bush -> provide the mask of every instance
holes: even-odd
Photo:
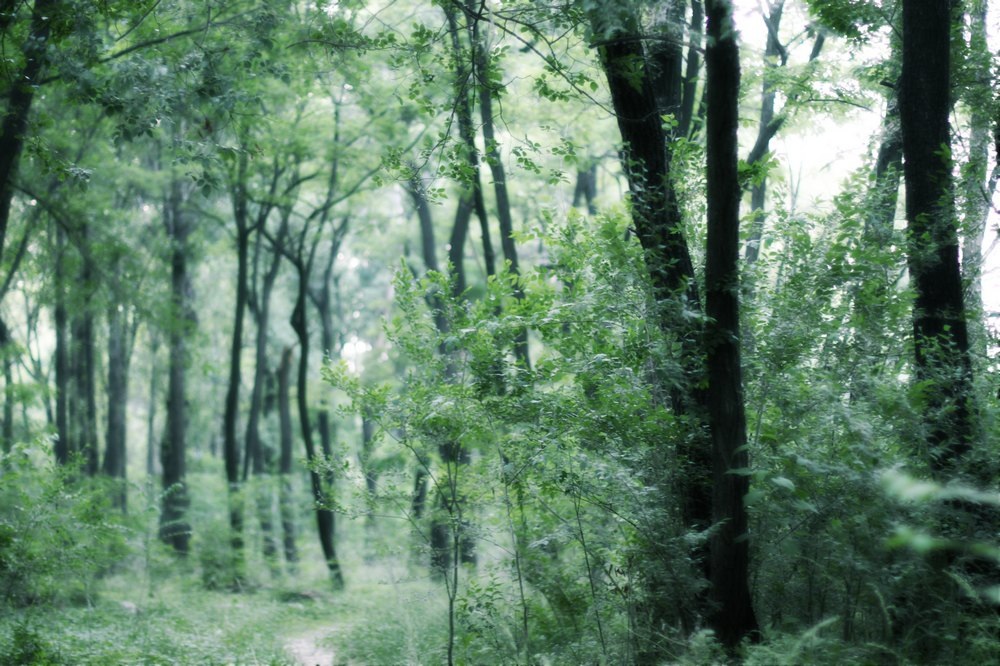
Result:
[[[10,606],[20,607],[58,601],[91,602],[99,576],[124,556],[126,549],[124,525],[107,500],[110,496],[100,481],[81,478],[73,467],[60,468],[50,461],[41,445],[16,447],[2,458],[3,473],[0,477],[0,603]]]

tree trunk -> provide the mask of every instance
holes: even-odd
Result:
[[[79,449],[85,474],[92,477],[99,472],[99,445],[97,431],[96,382],[93,300],[93,265],[89,250],[89,224],[83,220],[78,229],[80,248],[80,272],[77,279],[76,291],[79,311],[73,314],[71,329],[71,385],[69,410],[71,439]]]
[[[16,401],[14,388],[13,365],[13,348],[10,331],[4,320],[0,317],[0,352],[2,356],[4,380],[4,398],[2,430],[2,449],[5,454],[10,453],[14,442],[14,406]]]
[[[764,74],[761,92],[761,106],[759,118],[759,131],[757,143],[763,147],[757,162],[769,151],[771,125],[774,121],[774,111],[776,95],[773,82],[768,79],[768,72],[779,65],[774,61],[782,55],[784,50],[778,38],[784,4],[784,0],[772,0],[768,9],[768,16],[764,17],[768,33],[764,55]],[[764,174],[751,188],[751,216],[750,235],[747,241],[745,251],[745,259],[748,264],[754,264],[759,256],[765,222],[765,211],[767,180]],[[786,58],[782,57],[781,65],[785,64]]]
[[[994,193],[1000,176],[1000,155],[992,173],[987,175],[989,159],[991,120],[988,109],[997,104],[992,98],[990,63],[991,59],[987,37],[987,0],[970,2],[969,17],[970,41],[967,68],[971,75],[965,100],[970,117],[969,159],[963,171],[964,178],[963,207],[962,272],[966,286],[967,311],[975,318],[971,321],[981,322],[983,306],[982,295],[982,247]],[[972,332],[972,345],[975,358],[986,358],[988,337],[980,322]],[[994,122],[998,123],[994,129],[996,148],[1000,151],[1000,116]]]
[[[309,473],[316,514],[319,539],[331,580],[335,589],[342,589],[344,585],[343,576],[336,553],[334,541],[335,517],[327,502],[327,493],[317,465],[326,465],[329,461],[321,459],[317,456],[313,439],[307,400],[309,337],[306,318],[308,271],[303,264],[299,266],[299,279],[298,294],[291,321],[291,325],[298,338],[300,350],[297,385],[298,391],[297,399],[301,432],[310,469]]]
[[[223,449],[226,474],[232,564],[233,586],[239,588],[246,578],[243,533],[244,529],[243,499],[240,487],[240,449],[236,434],[238,417],[243,341],[243,330],[248,297],[249,250],[250,232],[247,217],[247,197],[244,187],[246,180],[247,154],[241,151],[239,158],[237,178],[232,194],[232,202],[236,226],[237,258],[237,276],[234,323],[230,349],[230,367],[225,404],[223,436]]]
[[[112,302],[108,308],[108,325],[107,412],[106,449],[103,465],[103,473],[115,480],[118,484],[113,500],[115,506],[124,512],[127,508],[126,463],[126,422],[128,391],[128,357],[127,353],[125,312],[119,304]]]
[[[66,309],[66,282],[64,262],[64,254],[66,244],[64,230],[56,224],[55,247],[54,286],[55,295],[54,314],[55,338],[54,363],[56,391],[55,404],[56,437],[54,454],[56,462],[61,465],[67,465],[74,446],[70,440],[69,423],[69,344],[68,316]]]
[[[161,456],[163,488],[160,537],[180,555],[188,554],[191,529],[185,519],[189,502],[186,481],[186,429],[188,416],[186,398],[187,339],[195,323],[192,307],[192,288],[188,267],[190,225],[183,210],[182,184],[177,176],[173,174],[169,189],[164,219],[171,248],[171,303],[173,315],[168,334],[169,357],[167,407],[165,436],[161,446]]]
[[[927,431],[926,454],[933,471],[944,479],[970,449],[974,435],[970,410],[971,372],[951,174],[949,115],[951,104],[950,68],[952,12],[949,0],[903,0],[903,58],[900,88],[900,117],[902,129],[908,234],[908,266],[915,293],[913,324],[917,382],[930,382],[923,411]]]
[[[650,75],[634,77],[636,63],[645,63],[638,20],[628,7],[609,2],[602,10],[594,9],[589,16],[594,33],[600,38],[600,54],[623,143],[621,162],[628,180],[635,230],[644,251],[645,264],[659,309],[658,324],[664,332],[680,341],[684,378],[682,386],[672,382],[668,390],[673,411],[689,431],[679,435],[676,445],[677,458],[684,467],[683,473],[666,469],[660,458],[650,463],[651,484],[675,488],[684,527],[702,533],[712,525],[712,470],[711,445],[707,430],[706,395],[701,385],[704,371],[699,326],[683,313],[700,310],[700,300],[689,249],[683,233],[683,221],[671,173],[672,155],[663,129]],[[671,556],[658,545],[665,539],[652,534],[648,544],[652,561],[647,571],[652,643],[639,649],[651,652],[642,659],[656,659],[662,648],[654,642],[679,613],[687,630],[693,630],[703,609],[705,598],[694,599],[692,608],[672,608],[666,600],[673,581],[658,561]],[[692,558],[706,579],[711,579],[711,559],[704,545],[692,550]],[[660,96],[674,105],[681,95],[675,90]]]
[[[283,536],[283,549],[286,562],[294,574],[299,559],[296,543],[296,519],[291,480],[293,456],[292,450],[293,446],[292,421],[290,405],[290,375],[293,349],[287,346],[283,351],[278,371],[278,404],[280,428],[280,446],[279,469],[280,480],[279,495],[279,507]]]
[[[478,85],[483,137],[486,150],[485,159],[490,169],[493,180],[500,232],[501,246],[511,274],[517,278],[520,274],[519,263],[513,229],[513,225],[509,194],[507,189],[505,172],[494,130],[493,103],[494,92],[491,86],[489,55],[479,32],[479,22],[475,21],[473,33],[473,45],[476,68],[476,81]],[[530,371],[531,366],[528,342],[528,333],[526,328],[521,328],[516,335],[514,346],[515,357],[524,369]],[[514,296],[519,300],[525,297],[519,281],[514,288]]]
[[[58,0],[36,0],[33,6],[29,29],[23,45],[24,65],[22,71],[14,78],[9,92],[7,108],[0,130],[0,257],[3,253],[8,226],[16,173],[26,137],[30,111],[42,72],[47,60],[46,53],[51,27],[61,9]]]
[[[594,216],[597,211],[595,203],[597,188],[596,180],[597,162],[592,162],[585,168],[578,168],[576,178],[572,203],[573,207],[579,207],[582,203],[590,216]]]
[[[443,7],[448,24],[455,67],[454,77],[455,109],[464,156],[468,166],[470,181],[464,186],[468,187],[472,206],[480,223],[485,267],[487,278],[496,274],[495,256],[479,171],[479,157],[475,142],[475,133],[472,121],[472,101],[469,90],[470,86],[474,85],[469,67],[463,62],[467,55],[461,45],[460,31],[454,6],[444,2]]]
[[[729,0],[708,0],[706,64],[708,96],[706,127],[708,226],[706,261],[706,311],[709,321],[705,333],[708,379],[708,407],[712,440],[713,478],[713,521],[717,527],[711,538],[711,598],[715,605],[710,623],[720,641],[732,652],[744,638],[760,639],[749,590],[749,541],[747,513],[743,500],[749,489],[747,441],[742,378],[739,309],[739,210],[741,194],[738,179],[738,107],[740,72],[739,57]]]
[[[157,458],[156,449],[156,442],[157,438],[155,426],[156,416],[157,392],[160,382],[159,373],[159,365],[157,357],[160,346],[159,336],[154,332],[150,332],[150,376],[147,419],[147,450],[146,467],[147,475],[151,477],[156,475],[156,462]]]
[[[256,315],[255,372],[246,432],[247,456],[251,459],[253,475],[259,480],[256,488],[257,498],[257,511],[262,533],[263,553],[273,573],[277,575],[277,547],[272,520],[273,498],[273,486],[270,480],[273,466],[273,447],[264,445],[260,438],[260,419],[265,418],[273,401],[266,400],[264,395],[269,376],[267,353],[271,296],[280,265],[280,255],[275,251],[264,275],[259,291],[255,290],[259,296],[252,310]],[[258,234],[255,247],[254,276],[255,285],[263,235]],[[292,538],[292,549],[294,553],[294,532]],[[284,224],[279,234],[284,236]],[[290,429],[287,436],[291,440]]]

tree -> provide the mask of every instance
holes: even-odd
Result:
[[[950,131],[952,6],[947,0],[920,1],[903,0],[903,43],[899,109],[901,122],[908,233],[907,251],[909,271],[914,288],[913,325],[916,381],[926,383],[924,415],[926,423],[926,459],[937,475],[954,473],[964,455],[970,451],[976,436],[971,410],[971,369],[951,171]]]
[[[711,538],[711,597],[715,604],[710,623],[722,643],[733,651],[744,638],[760,639],[749,587],[749,539],[747,514],[744,499],[749,489],[747,442],[740,345],[739,212],[740,190],[737,160],[740,68],[731,5],[727,0],[708,0],[706,37],[707,99],[706,136],[708,223],[705,280],[707,325],[705,331],[708,386],[708,409],[712,439],[713,479],[712,517],[717,531]]]

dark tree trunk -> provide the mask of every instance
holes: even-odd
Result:
[[[195,322],[192,307],[192,288],[188,266],[190,225],[183,210],[182,184],[175,174],[171,182],[164,214],[166,228],[171,247],[171,307],[173,315],[168,334],[169,360],[165,438],[161,445],[163,492],[160,526],[160,537],[180,555],[188,554],[191,530],[185,519],[189,502],[186,481],[186,429],[188,416],[186,398],[186,372],[188,361],[187,340]]]
[[[493,98],[494,92],[490,84],[491,78],[489,71],[491,65],[487,51],[479,34],[479,25],[478,21],[474,23],[473,38],[473,45],[476,68],[476,81],[478,85],[483,138],[486,149],[485,159],[490,169],[493,180],[502,249],[505,259],[508,263],[510,273],[515,276],[520,276],[518,255],[514,236],[510,199],[506,184],[506,176],[494,130]],[[527,328],[521,328],[515,338],[514,349],[515,357],[522,367],[527,370],[531,368]],[[514,286],[514,294],[517,299],[523,299],[524,294],[519,282]]]
[[[159,336],[155,333],[151,333],[150,350],[150,376],[147,419],[147,450],[146,467],[147,475],[151,477],[156,475],[156,442],[157,438],[155,425],[156,417],[157,393],[160,383],[160,368],[157,358],[160,345]]]
[[[700,300],[689,249],[683,233],[683,221],[671,174],[672,156],[660,117],[660,112],[650,76],[634,77],[636,63],[645,63],[637,17],[627,7],[608,2],[603,11],[590,12],[591,26],[601,40],[600,53],[623,143],[622,165],[628,179],[635,231],[644,251],[645,264],[659,308],[658,325],[669,335],[678,337],[682,348],[683,385],[672,384],[668,390],[673,411],[691,429],[676,442],[676,453],[685,471],[675,474],[662,465],[662,458],[652,463],[650,483],[675,487],[684,526],[702,533],[712,525],[712,470],[711,447],[707,430],[706,395],[701,385],[704,372],[700,331],[682,311],[700,309]],[[673,583],[657,561],[649,567],[650,631],[655,640],[679,612],[688,630],[695,629],[698,615],[704,612],[704,597],[694,600],[694,608],[672,608],[666,600]],[[711,579],[711,560],[704,545],[693,549],[692,557],[706,579]],[[659,537],[649,539],[650,558],[658,561],[670,555],[661,551]],[[665,103],[676,105],[681,95],[677,90],[660,94]],[[652,644],[640,649],[652,652],[642,658],[654,660],[662,647]]]
[[[593,162],[585,168],[578,168],[576,178],[572,203],[573,207],[579,207],[583,204],[589,215],[595,215],[597,211],[595,203],[597,192],[597,184],[596,180],[597,166],[597,162]]]
[[[33,7],[29,29],[23,45],[24,64],[21,72],[14,78],[9,92],[7,108],[0,131],[0,257],[4,249],[14,189],[14,181],[27,133],[29,115],[40,78],[47,59],[46,54],[51,27],[62,3],[55,0],[36,0]]]
[[[334,589],[341,589],[344,585],[343,574],[336,554],[334,541],[335,517],[328,504],[324,482],[317,465],[325,465],[330,462],[318,456],[314,444],[307,400],[309,335],[306,317],[308,271],[304,264],[300,264],[298,293],[290,324],[298,337],[300,351],[297,384],[298,391],[297,400],[301,433],[310,467],[309,472],[320,543]]]
[[[702,34],[704,17],[702,0],[691,0],[691,16],[688,34],[689,43],[686,61],[680,112],[678,119],[677,135],[683,137],[690,137],[694,122],[694,109],[700,66],[700,52],[702,45]]]
[[[237,275],[234,324],[230,349],[230,367],[225,404],[223,436],[223,450],[227,482],[230,536],[230,542],[232,553],[233,585],[239,587],[245,581],[245,571],[243,498],[240,488],[240,448],[236,433],[238,420],[244,321],[248,295],[250,229],[248,222],[246,183],[247,154],[241,151],[238,161],[237,174],[232,194],[233,213],[236,224],[237,262]]]
[[[481,181],[479,166],[479,155],[475,143],[475,132],[472,122],[472,99],[469,88],[474,85],[466,59],[470,57],[462,46],[456,10],[452,4],[444,2],[443,6],[448,24],[455,67],[454,77],[455,109],[464,156],[468,164],[470,181],[467,185],[472,206],[480,223],[485,267],[487,277],[496,275],[496,262]]]
[[[949,115],[951,106],[950,65],[952,20],[950,0],[903,0],[903,59],[900,86],[900,117],[902,129],[908,234],[908,266],[915,293],[913,324],[917,381],[931,381],[923,411],[927,430],[927,455],[932,469],[940,476],[953,469],[972,445],[973,429],[970,411],[971,373],[951,174]]]
[[[253,290],[258,296],[252,300],[256,323],[255,372],[246,432],[247,446],[247,456],[251,459],[253,475],[261,481],[256,488],[258,517],[261,527],[264,557],[272,569],[272,573],[277,573],[277,545],[272,522],[273,498],[273,485],[269,482],[273,464],[273,446],[265,446],[260,437],[260,422],[273,407],[273,399],[267,400],[264,394],[270,377],[267,354],[271,296],[281,262],[279,253],[274,252],[258,289]],[[256,278],[262,247],[262,235],[258,233],[255,251],[253,284],[258,283]],[[287,220],[285,218],[278,236],[284,236]],[[292,537],[292,549],[294,553],[294,532]],[[289,429],[288,437],[290,446],[291,434]]]
[[[365,479],[365,486],[370,509],[366,514],[365,526],[366,530],[366,561],[372,561],[373,536],[375,525],[375,517],[374,508],[377,495],[377,481],[378,477],[372,463],[372,457],[376,424],[370,414],[365,411],[362,415],[362,432],[361,453],[360,457],[361,469]]]
[[[14,406],[17,401],[15,396],[13,370],[13,354],[11,334],[6,322],[0,319],[0,352],[2,356],[4,380],[4,398],[2,430],[2,449],[4,453],[10,453],[14,440]]]
[[[772,70],[778,66],[777,59],[781,57],[781,65],[785,65],[784,49],[778,38],[784,4],[784,0],[772,0],[768,9],[768,16],[764,17],[768,33],[764,55],[765,69],[761,92],[761,104],[757,142],[760,146],[758,161],[768,152],[771,135],[771,126],[774,121],[774,111],[776,96],[773,82],[768,78],[768,70]],[[750,235],[747,241],[745,251],[745,259],[748,264],[754,264],[758,259],[765,223],[765,210],[767,182],[765,174],[751,187],[751,216]]]
[[[65,466],[69,461],[73,446],[70,440],[69,423],[69,386],[70,382],[68,317],[66,307],[66,280],[64,262],[64,255],[66,243],[63,229],[56,224],[54,283],[55,296],[54,313],[55,339],[54,359],[56,392],[55,401],[55,419],[56,425],[55,456],[56,462]]]
[[[472,207],[471,197],[463,195],[459,200],[456,210],[454,222],[449,240],[448,259],[452,273],[454,295],[463,295],[467,287],[467,280],[464,265],[464,249],[468,236]]]
[[[737,472],[749,467],[741,366],[739,304],[739,220],[740,190],[738,180],[737,136],[740,69],[738,51],[729,0],[708,0],[706,64],[708,95],[706,134],[708,229],[706,260],[706,311],[709,321],[705,333],[708,379],[708,405],[713,448],[713,521],[717,527],[711,538],[711,598],[715,605],[711,618],[711,625],[722,644],[733,651],[746,636],[758,640],[758,627],[749,590],[749,540],[747,515],[744,498],[749,489],[749,475]]]
[[[125,512],[127,499],[126,472],[126,422],[128,391],[128,359],[126,339],[127,335],[124,309],[113,301],[108,309],[107,423],[106,434],[106,449],[103,464],[103,473],[119,482],[113,500],[116,507]]]
[[[290,403],[290,376],[293,350],[290,346],[283,351],[278,371],[278,400],[280,444],[279,469],[280,480],[279,497],[279,507],[283,536],[283,548],[285,559],[293,573],[299,560],[296,542],[296,519],[291,482],[293,455],[293,444],[292,421]]]
[[[96,381],[93,299],[93,265],[89,250],[89,226],[85,220],[78,229],[80,248],[80,272],[77,279],[76,292],[79,296],[77,307],[81,309],[73,316],[72,331],[71,377],[72,389],[69,395],[71,400],[69,408],[71,439],[78,448],[82,461],[84,474],[95,477],[99,470],[99,446],[97,430]]]

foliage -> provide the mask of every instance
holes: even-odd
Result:
[[[20,607],[64,602],[88,604],[93,602],[100,580],[126,552],[127,527],[110,508],[109,494],[105,487],[78,478],[81,473],[73,468],[58,468],[53,463],[38,464],[44,454],[38,445],[17,446],[2,458],[3,471],[0,475],[0,602],[7,606]]]

